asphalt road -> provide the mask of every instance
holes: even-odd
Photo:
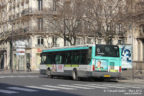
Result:
[[[20,74],[22,75],[0,75],[0,96],[144,96],[144,85],[140,84],[122,83],[110,81],[102,81],[104,82],[98,81],[83,80],[81,81],[74,81],[68,78],[56,77],[58,78],[51,79],[44,77],[40,77],[37,75],[24,75]]]

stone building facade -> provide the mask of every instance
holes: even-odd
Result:
[[[53,14],[52,10],[54,10],[56,6],[54,2],[52,2],[56,0],[0,0],[0,69],[5,69],[22,70],[26,70],[26,64],[30,62],[32,70],[39,70],[40,58],[40,54],[42,50],[43,49],[53,47],[60,47],[64,46],[64,39],[57,36],[53,35],[54,32],[49,28],[47,20],[48,15]],[[136,63],[137,65],[138,61],[143,67],[144,57],[144,35],[142,35],[144,30],[144,22],[138,23],[139,24],[135,23],[139,21],[139,17],[138,20],[132,22],[130,26],[126,36],[122,37],[118,37],[113,38],[112,42],[114,45],[118,45],[125,44],[133,45],[133,59]],[[76,45],[90,44],[94,44],[95,42],[94,37],[90,36],[86,36],[84,37],[78,36],[77,39]],[[99,44],[105,44],[105,41],[101,38],[96,38],[96,43]],[[144,0],[140,0],[134,3],[137,4],[140,2],[144,3]],[[141,17],[144,17],[142,13],[137,13],[137,15],[141,15]],[[66,42],[66,45],[69,46],[69,42]],[[140,18],[142,19],[140,20],[144,20],[144,18]],[[12,60],[10,59],[13,58]]]

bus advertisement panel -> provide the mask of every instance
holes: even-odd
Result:
[[[96,71],[108,71],[108,62],[105,60],[96,60]]]

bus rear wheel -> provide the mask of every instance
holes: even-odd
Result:
[[[72,71],[72,79],[74,80],[78,80],[77,72],[76,71]]]

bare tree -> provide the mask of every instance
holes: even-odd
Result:
[[[123,15],[122,14],[125,9],[125,0],[62,0],[65,1],[61,3],[57,3],[57,11],[56,9],[57,14],[52,16],[55,17],[50,20],[50,21],[54,30],[57,34],[56,35],[61,37],[64,38],[64,41],[68,41],[71,45],[75,45],[76,43],[76,39],[77,35],[81,35],[85,34],[88,36],[92,35],[93,36],[95,37],[95,44],[96,42],[96,38],[102,37],[105,41],[107,44],[111,44],[112,39],[117,35],[124,35],[125,31],[125,25],[124,21],[122,24],[121,20]]]
[[[124,4],[125,4],[123,0],[89,0],[85,0],[86,12],[85,10],[86,14],[85,14],[86,19],[85,19],[88,23],[90,27],[88,27],[92,30],[90,31],[95,34],[95,40],[97,36],[98,37],[104,37],[104,39],[107,44],[111,44],[112,38],[120,32],[122,33],[122,31],[125,32],[124,23],[120,22],[121,18],[122,20],[122,16],[121,14],[124,9]]]
[[[83,9],[82,3],[81,1],[83,0],[71,0],[73,1],[68,0],[64,0],[64,2],[58,3],[57,2],[57,6],[56,15],[55,13],[49,21],[51,25],[50,25],[53,30],[54,30],[56,35],[61,37],[64,38],[64,42],[67,41],[72,45],[75,45],[76,43],[76,36],[79,34],[81,34],[82,28],[82,21],[83,11],[80,9]]]

